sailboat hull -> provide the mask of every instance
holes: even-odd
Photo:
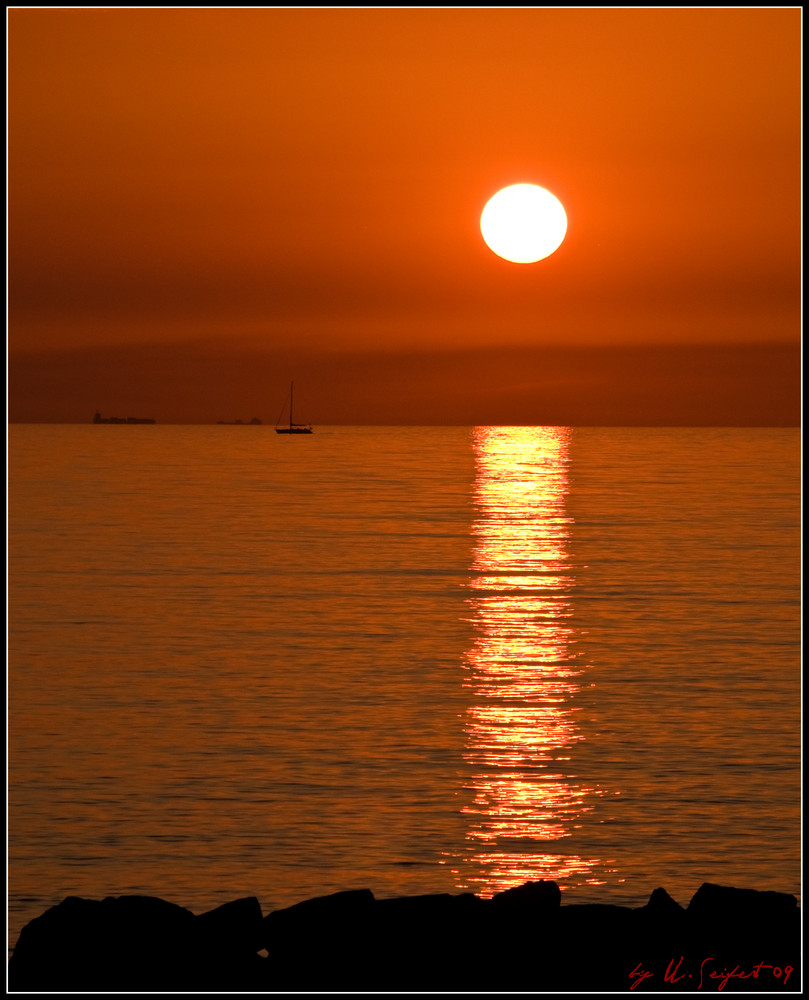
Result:
[[[311,424],[295,423],[293,420],[293,395],[294,383],[290,383],[289,416],[289,422],[288,426],[279,426],[276,424],[276,433],[283,434],[311,434],[313,430]]]

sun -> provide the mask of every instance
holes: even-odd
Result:
[[[506,187],[494,195],[487,203],[481,215],[480,226],[483,239],[491,250],[500,257],[515,263],[532,263],[548,257],[561,245],[567,231],[567,218],[562,204],[552,193],[536,185],[523,183]]]

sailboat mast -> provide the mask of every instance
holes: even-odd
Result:
[[[292,429],[293,423],[293,396],[294,382],[291,382],[290,387],[290,430]]]

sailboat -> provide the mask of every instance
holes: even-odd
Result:
[[[277,423],[275,429],[277,434],[309,434],[313,433],[313,427],[309,424],[295,424],[293,421],[293,397],[294,383],[290,382],[290,387],[289,412],[289,422],[288,426],[282,426]]]

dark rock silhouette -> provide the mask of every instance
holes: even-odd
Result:
[[[497,893],[492,898],[492,903],[497,907],[526,908],[549,910],[557,909],[561,904],[561,891],[556,883],[548,880],[541,880],[537,882],[530,881],[518,886]]]
[[[9,990],[37,992],[396,992],[625,992],[683,992],[725,989],[752,992],[800,992],[800,913],[795,897],[785,894],[703,884],[685,909],[659,887],[645,906],[635,909],[603,903],[562,905],[558,885],[542,880],[509,889],[487,901],[471,894],[439,894],[376,900],[369,889],[346,891],[312,899],[263,915],[256,897],[239,899],[197,916],[184,908],[155,897],[128,896],[91,900],[69,897],[29,923],[21,933],[9,965]]]
[[[796,910],[797,902],[794,896],[778,892],[726,887],[704,882],[688,905],[688,916],[710,921],[719,919],[724,922],[732,922],[736,925],[744,924],[751,920],[770,919],[777,921],[792,914]]]
[[[187,982],[203,983],[202,989],[246,989],[260,981],[265,964],[258,953],[262,946],[263,915],[259,901],[254,897],[246,897],[222,905],[195,918],[189,949],[195,960],[194,975],[187,978]]]
[[[75,988],[87,991],[115,989],[108,984],[128,982],[136,990],[179,989],[186,971],[181,956],[187,951],[195,918],[191,911],[158,898],[141,896],[124,896],[96,900],[68,897],[23,928],[9,965],[9,988],[49,992]]]
[[[652,893],[648,902],[644,908],[648,914],[673,919],[680,919],[685,912],[681,906],[667,893],[665,889],[658,887]]]

